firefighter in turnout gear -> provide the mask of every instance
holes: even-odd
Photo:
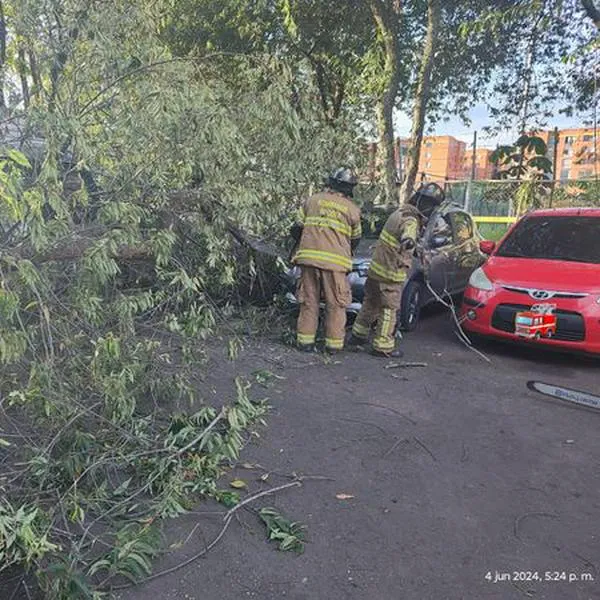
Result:
[[[377,356],[388,357],[399,357],[403,355],[402,351],[395,348],[396,314],[400,307],[403,287],[412,264],[413,257],[421,229],[433,211],[444,199],[443,190],[435,184],[426,184],[413,195],[407,204],[394,211],[387,220],[377,241],[365,284],[362,306],[353,326],[350,344],[356,346],[364,345],[368,340],[372,325],[376,322],[376,327],[371,353]]]
[[[300,310],[297,325],[297,342],[299,350],[314,351],[319,316],[320,301],[323,296],[325,303],[325,347],[328,352],[334,353],[342,350],[344,344],[347,306],[351,301],[351,292],[347,278],[352,266],[352,253],[361,238],[361,211],[351,200],[357,179],[349,168],[339,168],[329,176],[326,190],[307,199],[300,212],[300,221],[292,230],[292,235],[298,242],[292,259],[293,263],[301,267],[301,274],[298,285],[297,294]]]

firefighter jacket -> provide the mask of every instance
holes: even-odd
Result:
[[[343,272],[350,272],[352,267],[351,248],[351,240],[361,238],[361,216],[360,209],[349,199],[342,194],[328,191],[313,195],[306,201],[300,212],[300,223],[303,228],[298,248],[293,258],[295,264],[315,267],[330,271]]]
[[[368,278],[387,283],[399,284],[404,282],[407,276],[407,272],[412,264],[413,250],[404,250],[401,244],[401,240],[411,239],[415,244],[419,235],[420,221],[420,213],[410,205],[406,205],[397,209],[387,220],[377,242],[368,273]]]

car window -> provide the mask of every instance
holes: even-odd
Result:
[[[532,216],[524,219],[518,223],[497,251],[497,256],[531,258],[600,264],[600,219],[592,217],[548,216]]]
[[[453,228],[454,238],[455,242],[459,244],[469,240],[473,237],[473,225],[471,219],[466,213],[460,212],[454,212],[450,215]]]

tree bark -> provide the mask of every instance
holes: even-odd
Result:
[[[41,93],[42,89],[42,83],[37,61],[35,53],[32,49],[28,49],[27,54],[29,62],[29,66],[33,84],[31,95],[34,96]]]
[[[383,174],[383,189],[386,203],[398,203],[398,196],[396,186],[396,169],[394,147],[394,135],[393,112],[400,82],[399,46],[398,37],[402,7],[399,1],[394,2],[390,5],[380,0],[367,0],[383,43],[385,54],[384,76],[383,90],[377,101],[377,121],[379,141],[378,147]]]
[[[407,202],[412,195],[417,176],[425,121],[427,103],[429,99],[431,76],[434,60],[434,49],[438,34],[441,16],[440,0],[428,0],[428,18],[426,35],[424,43],[422,58],[417,80],[416,92],[412,114],[412,120],[411,137],[407,160],[406,176],[402,186],[400,197],[402,202]]]
[[[3,2],[0,0],[0,108],[4,109],[6,107],[5,94],[5,80],[6,58],[6,43],[7,33],[5,16]]]
[[[19,44],[17,51],[18,65],[17,65],[21,86],[23,101],[25,108],[27,109],[29,105],[30,98],[29,85],[27,77],[25,53],[23,47]]]
[[[596,7],[594,0],[580,0],[588,16],[594,23],[596,27],[600,30],[600,8]]]

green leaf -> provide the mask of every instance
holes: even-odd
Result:
[[[14,149],[9,149],[7,152],[8,157],[14,162],[20,166],[31,169],[31,165],[29,161],[25,155],[21,152]]]

